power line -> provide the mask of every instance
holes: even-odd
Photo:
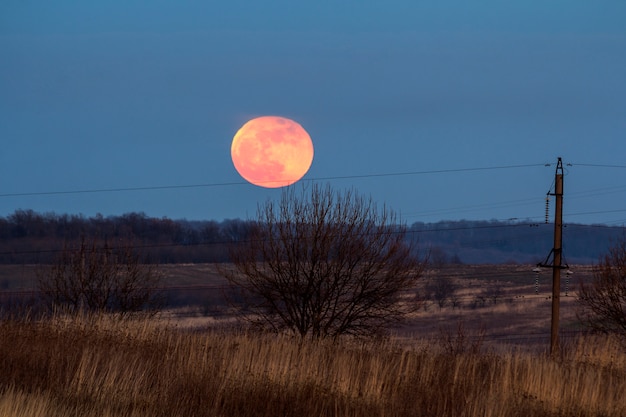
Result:
[[[446,213],[454,213],[476,211],[481,211],[488,208],[503,208],[536,205],[543,200],[541,197],[530,197],[528,198],[511,200],[489,203],[485,203],[473,205],[454,207],[443,209],[434,209],[423,211],[412,211],[403,213],[403,217],[417,217],[433,215],[440,215]]]
[[[592,211],[587,212],[571,213],[567,213],[567,217],[574,216],[580,216],[594,214],[604,214],[609,213],[626,212],[626,209],[615,209],[613,210]]]
[[[82,194],[165,190],[250,185],[243,180],[238,182],[225,182],[152,186],[105,188],[74,190],[67,190],[9,193],[0,194],[0,198],[36,196]],[[452,173],[509,169],[548,166],[552,164],[535,163],[537,164],[525,164],[462,168],[384,173],[320,177],[301,180],[310,182],[317,181],[347,179],[354,179],[384,177]],[[453,213],[480,210],[487,207],[498,208],[524,206],[533,205],[532,198],[528,198],[500,202],[435,210],[405,212],[405,217],[415,217],[446,213]],[[575,199],[585,198],[604,194],[610,194],[624,191],[626,187],[619,186],[615,187],[608,187],[571,193],[569,199]],[[626,168],[626,165],[596,164],[579,163],[574,165],[586,167],[621,168]],[[573,216],[621,212],[626,210],[606,210],[581,213],[567,213],[567,216]]]
[[[196,184],[170,185],[135,187],[126,187],[74,190],[65,190],[34,192],[6,193],[0,194],[0,198],[32,196],[57,195],[100,193],[143,191],[147,191],[175,189],[204,188],[249,185],[247,181],[240,181],[238,182],[225,182]],[[335,180],[401,176],[437,174],[497,170],[508,169],[527,168],[531,167],[546,166],[542,163],[539,164],[505,165],[501,166],[479,167],[448,169],[400,172],[390,173],[381,173],[323,177],[311,178],[301,180],[310,182],[319,181]]]
[[[522,168],[545,166],[545,163],[537,163],[535,164],[507,165],[505,166],[478,167],[470,168],[445,169],[439,170],[413,171],[394,173],[386,173],[372,174],[356,175],[325,177],[314,178],[313,180],[347,179],[367,178],[374,177],[401,176],[435,174],[448,173],[469,172],[476,171],[483,171],[507,169]]]
[[[575,191],[568,194],[568,200],[577,199],[602,195],[619,193],[625,191],[626,191],[626,186],[614,186],[610,187],[606,187],[598,188],[590,190],[582,191]]]
[[[226,182],[222,183],[193,184],[189,185],[174,185],[152,186],[138,187],[116,188],[89,189],[79,190],[52,191],[36,192],[10,193],[0,194],[0,198],[11,197],[33,196],[56,195],[78,194],[97,193],[122,192],[137,191],[165,190],[170,189],[200,188],[226,186],[243,185],[247,185],[247,182]]]
[[[414,217],[428,217],[434,215],[468,212],[483,210],[487,208],[505,208],[537,205],[544,199],[541,197],[525,197],[527,198],[464,206],[453,207],[420,211],[413,211],[403,212],[403,217],[409,218]],[[614,186],[612,187],[605,187],[568,193],[568,200],[583,199],[603,195],[623,193],[626,189],[626,186]],[[567,216],[572,216],[592,214],[601,214],[626,211],[626,209],[599,211],[576,213],[567,213]],[[534,219],[539,217],[530,217],[516,216],[516,218]]]
[[[595,167],[604,168],[618,168],[622,169],[626,168],[626,165],[622,165],[604,164],[594,164],[578,163],[574,164],[572,163],[567,165],[586,167],[592,167],[597,168]]]

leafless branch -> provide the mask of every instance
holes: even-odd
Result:
[[[252,237],[234,245],[231,254],[235,270],[224,274],[229,281],[245,293],[245,300],[258,324],[277,330],[288,329],[303,337],[322,338],[346,334],[367,335],[382,331],[388,326],[401,320],[410,307],[399,300],[403,292],[414,287],[416,281],[422,274],[424,262],[417,258],[413,249],[405,240],[405,227],[396,225],[396,216],[385,207],[380,211],[370,199],[366,199],[351,191],[341,194],[333,192],[330,187],[313,186],[308,194],[305,189],[299,196],[292,189],[285,191],[279,204],[269,202],[259,207],[258,216]]]

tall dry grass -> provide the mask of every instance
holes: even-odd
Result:
[[[102,316],[65,319],[60,317],[38,321],[5,321],[0,324],[0,416],[40,417],[69,416],[274,416],[626,416],[626,354],[610,341],[583,341],[565,351],[562,359],[554,360],[540,354],[508,352],[498,354],[421,345],[409,348],[390,342],[301,343],[288,337],[267,335],[215,332],[192,332],[159,325],[150,320],[121,321]]]

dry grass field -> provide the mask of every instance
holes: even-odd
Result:
[[[551,301],[550,272],[541,272],[537,289],[531,267],[515,265],[489,266],[485,265],[430,270],[424,279],[424,287],[438,277],[446,276],[458,284],[458,297],[441,308],[434,299],[419,301],[419,309],[402,328],[392,330],[389,338],[366,341],[345,339],[335,342],[301,342],[286,335],[257,334],[228,328],[233,319],[223,315],[189,314],[190,308],[172,309],[155,318],[121,320],[112,316],[3,319],[0,324],[0,417],[115,416],[523,416],[626,416],[626,352],[615,340],[581,335],[576,319],[575,294],[562,294],[561,311],[562,345],[560,357],[547,356]],[[167,286],[217,291],[223,284],[212,265],[167,265],[162,268]],[[0,269],[0,278],[20,276],[22,281],[10,280],[4,290],[28,292],[29,266],[10,271]],[[589,267],[572,267],[577,279],[587,279],[591,272]]]
[[[551,270],[545,269],[537,276],[533,271],[534,265],[460,265],[430,270],[425,274],[418,292],[442,276],[451,279],[458,288],[455,304],[448,300],[442,309],[434,299],[417,301],[420,307],[401,328],[391,329],[391,333],[395,338],[411,340],[437,341],[445,334],[457,334],[461,325],[467,340],[480,339],[481,344],[493,347],[497,346],[525,348],[540,350],[548,346],[549,342],[552,301]],[[170,311],[168,317],[176,320],[179,326],[197,328],[208,328],[231,322],[230,316],[221,314],[219,297],[226,284],[216,271],[215,266],[206,264],[188,265],[166,265],[162,267],[166,284],[175,292],[189,287],[199,294],[205,291],[213,294],[215,298],[205,297],[209,303],[219,304],[213,313],[204,314],[196,308],[184,308]],[[563,271],[560,316],[561,337],[566,341],[577,338],[581,328],[576,317],[577,304],[575,291],[580,281],[590,279],[593,267],[584,265],[575,265],[570,268],[573,274],[568,278]],[[535,287],[536,278],[540,284]]]
[[[146,319],[123,321],[108,316],[69,318],[59,317],[43,320],[4,320],[0,325],[0,415],[9,417],[178,416],[482,416],[626,416],[626,354],[610,339],[582,339],[566,348],[560,358],[515,350],[496,352],[467,344],[425,343],[417,339],[410,344],[388,340],[363,342],[344,340],[335,343],[299,341],[286,336],[214,331],[192,331]]]
[[[399,339],[437,341],[443,334],[456,333],[461,325],[467,339],[480,339],[482,344],[490,346],[502,345],[541,349],[549,343],[551,312],[551,270],[545,269],[537,277],[533,271],[534,265],[459,265],[430,270],[423,277],[420,291],[439,278],[444,277],[453,281],[458,288],[455,305],[449,301],[441,309],[434,299],[418,301],[420,308],[403,327],[390,330]],[[168,298],[174,305],[163,314],[168,322],[174,321],[178,327],[197,328],[203,329],[231,325],[232,319],[228,313],[229,308],[223,299],[226,282],[219,274],[214,264],[167,264],[159,266]],[[560,321],[561,336],[565,341],[577,337],[581,328],[576,319],[576,303],[575,290],[581,280],[589,280],[593,267],[584,265],[572,265],[573,274],[566,285],[567,276],[563,273],[562,282]],[[40,266],[0,265],[0,303],[11,294],[28,297],[36,287],[36,273]],[[539,287],[535,287],[535,278],[539,278]]]

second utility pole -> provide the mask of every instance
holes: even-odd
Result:
[[[558,354],[559,346],[559,319],[560,297],[560,277],[562,266],[562,214],[563,192],[563,167],[561,158],[559,156],[557,164],[555,178],[555,191],[554,195],[556,200],[555,209],[554,240],[553,253],[554,257],[553,259],[552,306],[551,331],[551,339],[550,350],[552,355]]]

